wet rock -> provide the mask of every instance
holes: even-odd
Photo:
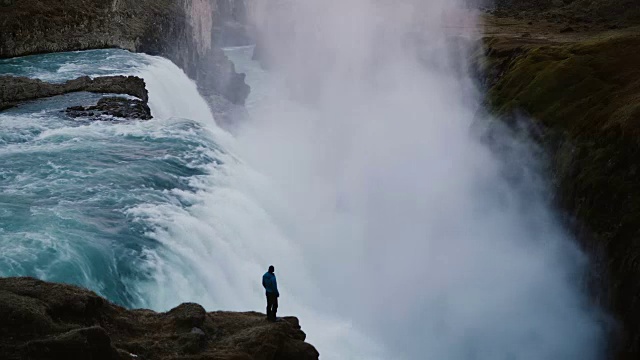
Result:
[[[96,93],[102,93],[125,94],[137,97],[146,104],[148,100],[148,93],[143,79],[133,76],[112,76],[98,77],[93,79],[87,76],[71,80],[61,84],[44,82],[40,80],[23,77],[5,76],[0,76],[0,110],[6,109],[15,106],[21,102],[70,93],[84,91]]]
[[[45,282],[30,278],[0,278],[0,360],[43,359],[94,359],[98,360],[139,359],[170,360],[181,359],[228,359],[317,360],[320,356],[313,346],[306,343],[297,318],[289,317],[277,323],[266,322],[263,314],[255,312],[240,313],[224,312],[207,313],[202,306],[192,303],[183,304],[165,313],[159,313],[149,310],[128,310],[111,303],[92,292],[75,286]]]
[[[146,102],[139,100],[123,98],[124,97],[106,97],[99,100],[97,104],[93,106],[89,106],[85,107],[81,106],[70,107],[66,109],[66,114],[71,117],[76,118],[81,117],[85,117],[91,120],[109,120],[113,118],[148,120],[152,118],[150,109]]]

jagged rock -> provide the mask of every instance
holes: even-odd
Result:
[[[301,330],[297,318],[288,317],[277,323],[265,322],[265,315],[254,312],[241,313],[221,312],[207,313],[201,305],[190,303],[183,304],[165,313],[157,313],[150,310],[128,310],[111,303],[92,292],[75,286],[45,282],[31,278],[0,278],[0,359],[7,360],[38,359],[93,359],[104,360],[131,359],[216,359],[317,360],[320,356],[313,346],[304,342],[305,336]]]
[[[94,79],[85,76],[59,84],[44,82],[40,80],[23,77],[5,76],[0,76],[0,110],[6,109],[14,106],[21,102],[70,93],[84,91],[98,93],[104,93],[125,94],[137,97],[143,101],[145,105],[148,100],[148,93],[143,79],[133,76],[112,76],[98,77]]]
[[[124,97],[106,97],[99,100],[96,105],[87,107],[79,106],[70,107],[66,109],[66,114],[71,117],[86,117],[92,120],[105,120],[114,117],[128,119],[148,120],[152,118],[150,109],[146,102],[139,100],[123,98]]]

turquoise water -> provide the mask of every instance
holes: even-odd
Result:
[[[177,119],[166,121],[108,123],[77,120],[67,117],[62,110],[73,105],[94,103],[101,95],[85,93],[77,93],[28,103],[0,114],[0,251],[0,276],[32,276],[47,280],[72,283],[88,287],[124,306],[145,306],[149,295],[141,293],[140,285],[154,277],[151,268],[159,243],[147,234],[153,227],[142,218],[131,215],[129,211],[138,207],[171,204],[188,208],[189,203],[173,193],[194,191],[190,181],[207,173],[205,167],[217,161],[209,152],[215,145],[205,135],[200,124],[194,121]],[[149,58],[116,49],[35,56],[0,61],[0,73],[39,78],[50,81],[62,81],[84,75],[133,74],[149,64]]]
[[[129,75],[149,64],[149,58],[125,51],[113,49],[82,51],[29,56],[0,60],[0,75],[9,75],[30,77],[52,82],[61,82],[83,76]]]

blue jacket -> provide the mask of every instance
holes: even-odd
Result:
[[[266,293],[275,293],[279,297],[279,293],[277,287],[277,283],[275,274],[268,272],[267,272],[263,275],[262,282],[264,289],[265,287]]]

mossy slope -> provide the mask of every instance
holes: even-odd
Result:
[[[553,21],[557,21],[589,23],[602,23],[619,26],[627,26],[635,24],[640,24],[640,3],[636,0],[495,0],[496,14],[500,15],[517,16],[538,19],[549,19]]]
[[[561,43],[548,41],[546,45],[513,43],[510,49],[503,39],[487,39],[488,60],[483,61],[493,78],[489,79],[489,101],[493,109],[504,117],[522,111],[543,127],[542,141],[549,150],[561,204],[586,228],[587,236],[582,236],[583,245],[593,254],[598,268],[608,275],[609,298],[605,300],[620,318],[623,326],[620,354],[621,359],[640,359],[640,29],[621,32],[610,32],[576,42]]]

